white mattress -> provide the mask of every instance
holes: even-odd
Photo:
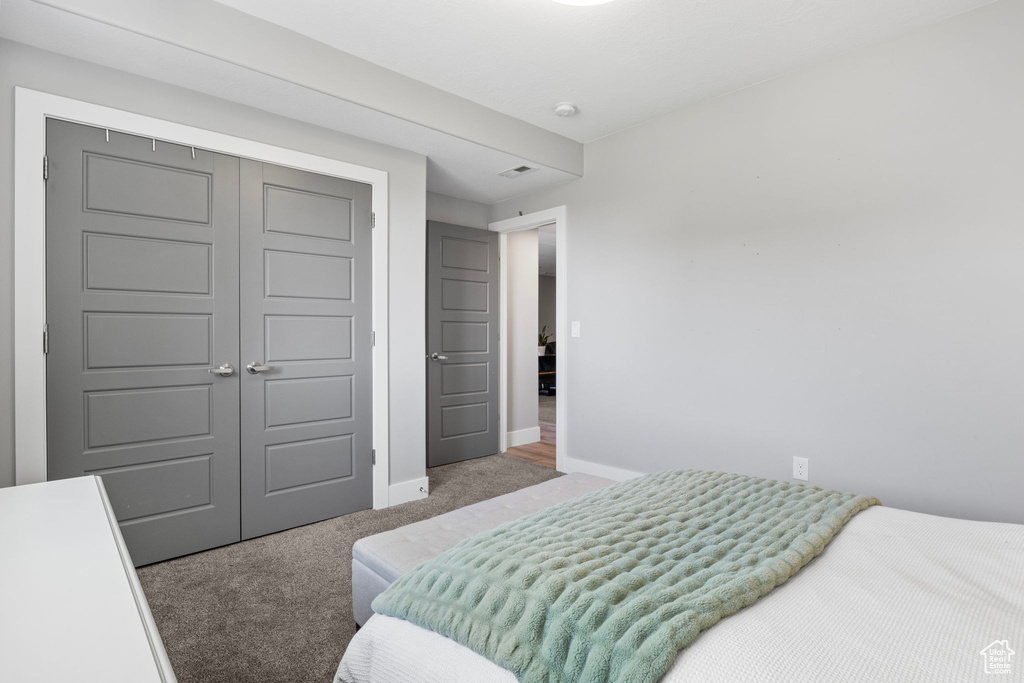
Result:
[[[741,683],[746,682],[817,683],[821,681],[962,683],[970,681],[1024,681],[1024,525],[970,522],[874,506],[854,517],[821,555],[790,580],[753,605],[712,627],[681,653],[661,683]],[[515,683],[513,674],[453,641],[400,620],[375,614],[353,639],[337,671],[337,683]],[[981,651],[994,641],[1004,640],[1017,652],[1010,675],[986,675]]]

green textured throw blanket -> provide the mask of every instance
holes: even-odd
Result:
[[[575,681],[656,682],[671,668],[678,653],[706,629],[773,590],[814,558],[854,514],[879,502],[874,498],[725,473],[684,470],[650,475],[611,486],[537,512],[464,541],[398,579],[372,602],[373,611],[406,620],[452,639],[513,672],[520,681],[532,683]]]

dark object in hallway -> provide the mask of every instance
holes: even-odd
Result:
[[[540,393],[550,396],[554,396],[556,392],[556,354],[549,348],[554,346],[554,343],[550,343],[546,355],[538,356],[538,385]]]

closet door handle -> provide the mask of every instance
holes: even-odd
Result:
[[[254,375],[271,370],[274,367],[269,365],[264,365],[257,361],[253,361],[246,365],[247,373]]]
[[[207,373],[216,374],[225,377],[231,376],[234,374],[235,370],[231,364],[226,363],[221,366],[216,368],[209,368]]]
[[[448,360],[448,356],[440,355],[436,352],[435,352],[431,354],[430,359],[434,361],[443,361]]]

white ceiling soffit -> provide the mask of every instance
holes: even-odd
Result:
[[[367,61],[290,30],[210,0],[38,0],[34,1],[232,63],[442,132],[581,176],[583,148],[572,140]],[[360,29],[367,34],[383,35],[374,28],[386,25],[373,21]]]
[[[993,0],[728,0],[620,0],[597,6],[569,6],[546,0],[346,0],[217,0],[375,63],[583,143],[661,115],[989,3]],[[579,115],[563,119],[552,114],[555,104],[568,101],[579,106]]]
[[[248,105],[277,114],[428,156],[427,191],[489,204],[576,178],[576,174],[540,165],[539,170],[515,179],[500,178],[497,173],[529,160],[398,118],[304,87],[158,40],[28,0],[4,0],[0,5],[0,37]]]

